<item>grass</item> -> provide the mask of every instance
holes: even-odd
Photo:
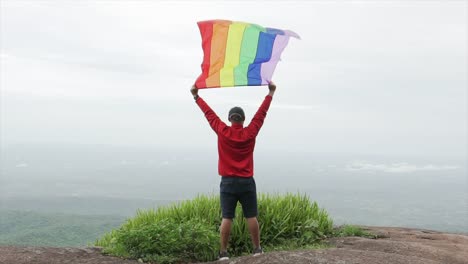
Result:
[[[211,196],[201,195],[194,199],[156,209],[138,211],[135,217],[127,220],[121,227],[106,234],[100,239],[96,241],[95,245],[104,247],[105,252],[116,256],[130,258],[140,258],[146,261],[156,261],[160,263],[171,263],[197,261],[208,261],[215,260],[219,242],[219,226],[221,219],[221,211],[219,203],[219,196]],[[321,209],[305,195],[295,194],[276,195],[262,194],[258,198],[259,213],[258,217],[261,231],[262,246],[267,250],[288,250],[309,247],[318,247],[321,240],[334,234],[333,223],[325,210]],[[232,229],[229,247],[231,256],[238,256],[249,253],[252,247],[248,230],[242,215],[240,206],[237,207]]]
[[[349,225],[344,225],[340,227],[338,227],[335,231],[335,235],[333,236],[342,237],[356,236],[361,237],[373,238],[377,237],[375,235],[371,233],[366,231],[360,227],[359,226]]]

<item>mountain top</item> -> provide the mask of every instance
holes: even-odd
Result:
[[[390,227],[362,227],[367,231],[375,234],[375,238],[353,237],[330,238],[327,242],[333,247],[326,249],[268,252],[258,257],[247,256],[235,258],[222,262],[211,262],[209,263],[241,264],[254,264],[261,263],[278,264],[282,263],[311,264],[409,264],[468,264],[468,234],[453,234],[427,230]],[[139,262],[135,260],[126,260],[104,255],[99,247],[72,248],[9,246],[0,246],[0,264],[7,264],[13,263],[20,264],[60,264],[64,263],[71,264],[134,264]]]

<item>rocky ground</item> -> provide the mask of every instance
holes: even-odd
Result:
[[[240,264],[255,264],[260,263],[277,264],[282,263],[313,264],[434,264],[468,264],[468,235],[442,233],[434,231],[403,228],[375,227],[363,227],[377,236],[375,239],[356,237],[334,238],[327,241],[335,248],[312,250],[269,252],[257,257],[248,256],[236,258],[226,261],[209,263]],[[102,255],[99,248],[67,248],[33,247],[0,246],[0,264],[69,264],[130,264],[139,262],[132,260],[126,260]]]

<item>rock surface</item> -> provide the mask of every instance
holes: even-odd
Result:
[[[306,250],[269,252],[257,257],[248,256],[236,258],[221,262],[215,261],[209,263],[240,264],[255,264],[260,263],[277,264],[282,263],[313,264],[437,264],[468,264],[468,235],[443,233],[434,231],[403,228],[377,227],[363,227],[376,235],[376,239],[357,237],[333,238],[328,241],[334,248],[314,250]],[[122,264],[140,263],[135,260],[125,260],[113,257],[102,255],[100,248],[68,248],[34,247],[0,246],[0,264],[24,264],[28,263],[41,264]]]

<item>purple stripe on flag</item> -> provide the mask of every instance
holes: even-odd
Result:
[[[299,35],[296,33],[290,30],[284,30],[282,31],[286,34],[285,35],[299,39],[301,39]]]
[[[280,59],[281,54],[287,45],[289,40],[290,36],[286,35],[277,35],[274,42],[271,57],[269,61],[261,64],[261,70],[262,84],[267,84],[271,79],[276,66],[281,58]]]

